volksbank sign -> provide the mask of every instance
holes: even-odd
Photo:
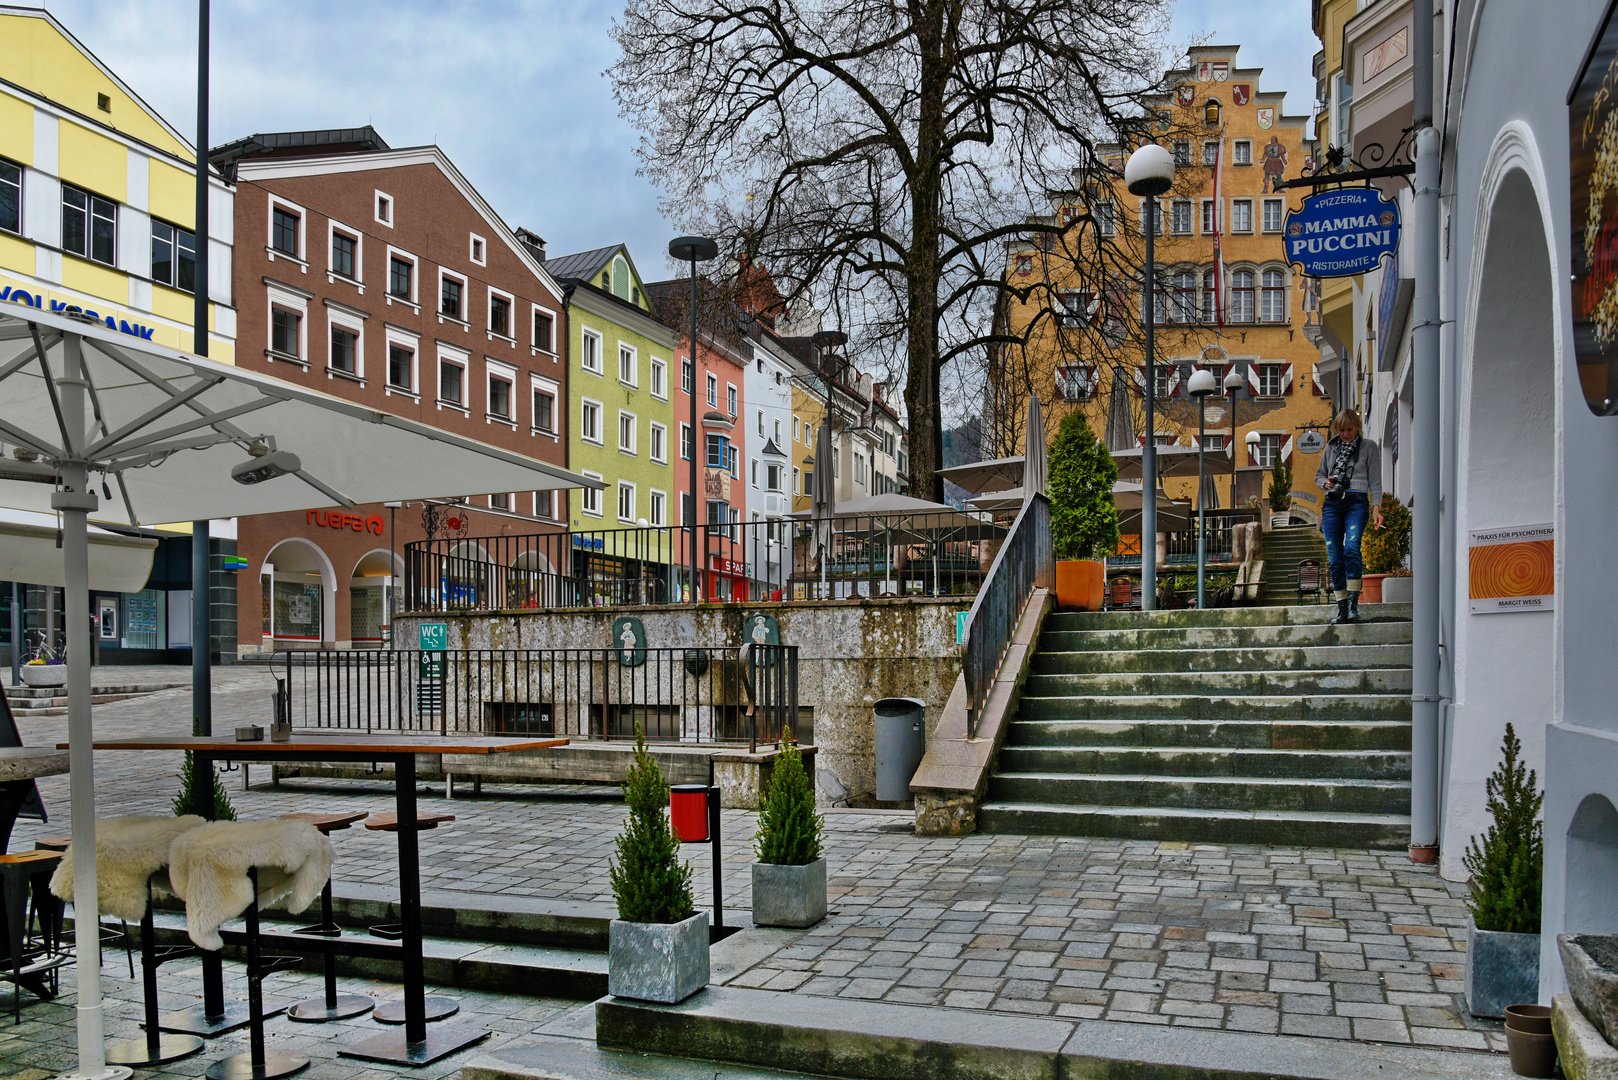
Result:
[[[1385,202],[1374,188],[1352,188],[1320,193],[1306,197],[1301,208],[1288,214],[1284,235],[1288,261],[1301,264],[1303,273],[1317,277],[1341,277],[1362,274],[1375,268],[1383,256],[1397,251],[1400,227],[1397,203]]]

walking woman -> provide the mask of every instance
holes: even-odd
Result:
[[[1355,623],[1360,620],[1358,605],[1363,575],[1361,540],[1368,521],[1374,528],[1382,528],[1380,450],[1375,442],[1362,436],[1360,416],[1353,408],[1344,408],[1333,423],[1333,436],[1325,449],[1314,480],[1326,495],[1320,522],[1328,554],[1333,593],[1339,611],[1331,624]]]

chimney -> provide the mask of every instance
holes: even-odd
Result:
[[[546,243],[544,239],[526,228],[520,227],[515,230],[515,236],[534,256],[539,261],[543,263],[546,259]]]

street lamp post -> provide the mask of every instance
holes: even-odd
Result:
[[[1205,369],[1199,369],[1192,374],[1188,383],[1188,393],[1197,400],[1199,412],[1198,449],[1198,530],[1197,553],[1197,606],[1199,610],[1205,608],[1205,567],[1206,563],[1205,532],[1206,489],[1204,476],[1205,438],[1205,399],[1216,391],[1217,385],[1213,374]]]
[[[1132,153],[1125,167],[1125,180],[1128,191],[1133,195],[1146,198],[1145,342],[1146,348],[1144,417],[1146,438],[1142,456],[1142,610],[1152,610],[1156,605],[1156,495],[1157,485],[1154,422],[1155,390],[1155,236],[1157,221],[1157,198],[1173,186],[1175,166],[1171,152],[1158,144],[1148,143]]]
[[[1230,508],[1233,512],[1237,506],[1236,491],[1236,476],[1237,472],[1236,441],[1238,426],[1238,393],[1243,383],[1243,379],[1236,366],[1232,364],[1230,370],[1225,377],[1222,384],[1230,401],[1230,432],[1228,444],[1231,462]]]
[[[1261,442],[1261,438],[1257,431],[1249,431],[1244,440],[1249,452],[1250,456],[1256,459],[1257,454],[1257,450]],[[1262,521],[1262,503],[1266,493],[1263,491],[1262,482],[1260,485],[1260,512]]]
[[[699,554],[698,535],[698,466],[697,349],[697,262],[713,260],[719,254],[715,240],[703,237],[686,236],[677,238],[670,242],[668,250],[673,259],[691,262],[690,334],[688,344],[688,353],[692,371],[691,385],[689,390],[691,443],[689,476],[691,497],[691,529],[690,578],[691,602],[697,603]]]

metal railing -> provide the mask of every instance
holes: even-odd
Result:
[[[1224,564],[1232,562],[1233,549],[1232,540],[1233,526],[1259,520],[1257,513],[1250,511],[1222,511],[1216,518],[1210,510],[1206,524],[1206,559],[1208,564]],[[1197,558],[1197,522],[1194,514],[1186,528],[1161,533],[1163,551],[1158,566],[1195,568]],[[1140,537],[1133,536],[1122,539],[1118,551],[1107,559],[1109,569],[1138,569],[1141,564]]]
[[[699,568],[694,592],[697,599],[722,602],[792,601],[894,596],[967,596],[977,592],[992,544],[1006,534],[1005,528],[969,513],[943,511],[811,519],[795,518],[707,525],[573,531],[418,541],[405,545],[405,611],[417,613],[654,605],[691,602],[691,545],[697,545]]]
[[[562,737],[577,739],[633,739],[638,725],[652,742],[771,744],[791,730],[801,742],[812,742],[808,712],[798,709],[798,647],[752,644],[739,647],[513,650],[392,650],[302,651],[285,653],[284,674],[289,714],[295,726],[346,731]]]
[[[1037,495],[1025,502],[1002,545],[967,616],[963,662],[968,708],[968,736],[975,737],[980,716],[986,705],[1000,665],[1035,586],[1050,587],[1054,582],[1055,561],[1052,543],[1050,502],[1044,495]]]

